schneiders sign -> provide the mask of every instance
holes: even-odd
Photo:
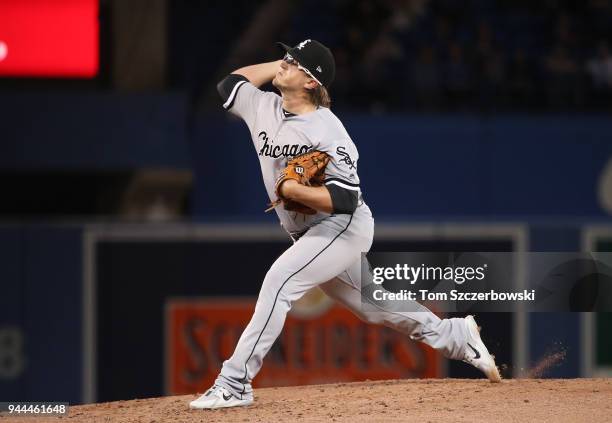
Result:
[[[327,383],[334,381],[344,381],[401,379],[406,377],[429,378],[441,376],[440,356],[423,344],[411,342],[409,338],[401,333],[382,326],[368,324],[358,319],[347,309],[338,305],[334,305],[328,308],[319,310],[317,315],[303,315],[289,314],[282,333],[266,357],[266,364],[256,378],[256,386],[284,386]],[[168,394],[186,394],[204,390],[213,383],[224,360],[230,357],[241,334],[251,318],[257,298],[240,299],[230,298],[171,299],[166,303],[166,390]],[[315,304],[308,304],[308,309],[316,309]]]
[[[371,311],[386,309],[397,311],[418,311],[420,306],[414,302],[423,302],[439,311],[516,311],[519,304],[527,311],[612,311],[612,253],[546,253],[426,252],[384,253],[376,252],[362,256],[362,305],[375,305]]]

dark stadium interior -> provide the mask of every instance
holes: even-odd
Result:
[[[86,75],[4,71],[13,50],[4,51],[3,8],[23,5],[22,0],[0,0],[0,256],[0,350],[16,347],[28,360],[0,360],[0,399],[64,399],[78,403],[186,393],[169,388],[169,304],[184,299],[254,299],[270,264],[288,244],[274,213],[263,213],[269,200],[263,185],[257,156],[244,123],[224,111],[215,84],[239,66],[282,59],[276,40],[295,45],[308,37],[326,43],[336,56],[336,78],[330,89],[332,108],[359,149],[359,175],[364,196],[377,222],[373,251],[402,249],[532,251],[612,251],[612,0],[292,0],[69,0],[91,6],[95,13],[94,72]],[[612,360],[612,320],[609,313],[483,313],[478,317],[508,377],[522,377],[555,347],[567,352],[564,361],[541,376],[554,378],[609,377]],[[479,377],[472,368],[440,358],[432,361],[435,377]],[[34,1],[62,9],[50,0]]]

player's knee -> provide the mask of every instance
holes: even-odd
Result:
[[[268,271],[264,279],[262,287],[262,291],[265,291],[269,293],[274,293],[274,296],[280,290],[283,285],[288,279],[290,275],[285,271],[279,268],[272,266]]]
[[[282,268],[277,268],[274,266],[266,273],[260,294],[260,296],[265,295],[269,299],[275,302],[284,304],[288,310],[290,309],[292,303],[300,298],[303,293],[301,287],[303,281]]]

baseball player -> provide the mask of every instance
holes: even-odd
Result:
[[[482,341],[474,317],[441,319],[421,305],[418,312],[362,312],[361,307],[361,253],[369,251],[373,240],[374,221],[370,210],[363,199],[357,170],[359,157],[357,149],[341,122],[330,110],[330,102],[327,90],[335,76],[335,63],[331,50],[315,40],[307,39],[292,48],[279,42],[286,53],[282,60],[239,68],[221,81],[217,88],[224,102],[223,107],[246,122],[259,159],[264,183],[271,201],[284,200],[274,208],[281,224],[294,242],[274,263],[265,276],[252,318],[242,334],[232,356],[224,362],[220,373],[213,386],[200,397],[189,404],[192,409],[211,409],[250,405],[253,401],[252,379],[258,374],[265,356],[281,332],[287,314],[292,304],[311,288],[318,286],[330,297],[348,308],[362,320],[391,327],[438,350],[448,358],[466,361],[485,373],[491,381],[499,381],[500,377],[493,358]],[[295,156],[314,151],[326,153],[329,160],[324,170],[324,183],[320,186],[306,186],[293,179],[284,179],[287,162]],[[258,89],[270,80],[281,95]],[[306,207],[297,211],[287,205],[296,203]]]

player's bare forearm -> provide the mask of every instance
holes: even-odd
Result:
[[[232,72],[232,74],[238,74],[247,78],[254,86],[259,87],[264,84],[271,81],[279,70],[281,60],[252,65],[240,68]]]
[[[333,205],[331,196],[328,190],[325,186],[313,187],[302,185],[293,180],[287,180],[281,187],[281,194],[286,198],[295,201],[319,211],[322,211],[328,213],[333,213]]]

